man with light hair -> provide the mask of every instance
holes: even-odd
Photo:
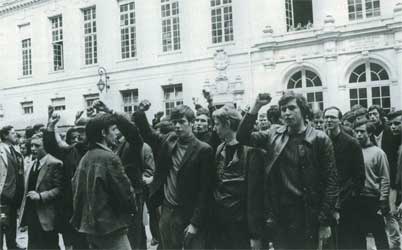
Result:
[[[262,150],[240,145],[236,138],[236,132],[242,117],[238,111],[233,107],[226,105],[213,113],[214,124],[214,128],[223,143],[218,146],[215,158],[216,170],[212,187],[213,193],[213,205],[211,211],[213,211],[212,228],[214,228],[212,244],[216,249],[261,249],[262,243],[264,222],[263,217],[263,196],[264,156]]]

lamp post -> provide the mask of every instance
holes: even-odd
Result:
[[[99,80],[97,84],[96,85],[101,94],[105,88],[105,93],[110,87],[110,85],[108,85],[108,81],[110,77],[109,77],[105,68],[103,67],[99,67],[98,70]]]

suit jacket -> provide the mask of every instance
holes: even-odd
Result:
[[[179,202],[179,207],[185,221],[192,224],[197,227],[204,226],[208,205],[208,201],[211,194],[211,180],[214,173],[214,160],[212,149],[209,145],[199,140],[194,136],[194,140],[191,142],[186,151],[179,167],[176,186],[177,195]],[[156,206],[161,205],[164,199],[164,188],[169,172],[173,167],[172,160],[172,154],[177,144],[179,138],[174,132],[164,135],[158,133],[151,128],[144,113],[140,111],[134,114],[135,123],[138,127],[143,138],[150,145],[160,144],[160,149],[157,158],[158,164],[155,173],[153,182],[150,188],[150,195],[151,203]]]
[[[59,160],[49,154],[47,154],[44,159],[43,164],[39,168],[38,178],[35,189],[41,196],[41,200],[34,203],[39,220],[44,231],[51,231],[55,230],[57,214],[58,214],[57,207],[57,203],[61,197],[61,193],[63,177],[63,163]],[[29,175],[35,162],[29,167],[25,180],[25,190],[20,212],[20,216],[21,226],[26,225],[26,213],[25,209],[26,201],[26,197],[28,190]]]
[[[1,142],[0,147],[0,156],[4,165],[0,169],[0,195],[3,191],[3,188],[6,180],[8,171],[15,171],[15,194],[11,204],[5,204],[8,205],[12,205],[18,208],[21,204],[23,196],[24,188],[24,158],[21,153],[15,150],[16,158],[12,156],[8,145]]]

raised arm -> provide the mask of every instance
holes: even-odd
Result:
[[[259,94],[252,109],[245,115],[240,123],[237,133],[237,139],[241,144],[246,145],[257,147],[264,148],[267,142],[268,138],[268,133],[264,132],[256,132],[252,133],[253,128],[257,118],[259,110],[265,105],[267,105],[271,100],[268,94]]]

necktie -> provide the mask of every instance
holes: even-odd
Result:
[[[15,149],[14,150],[13,146],[9,146],[10,151],[11,155],[16,162],[17,160],[17,155]]]
[[[40,161],[38,160],[36,160],[34,167],[34,172],[37,172],[39,168],[40,164]]]

